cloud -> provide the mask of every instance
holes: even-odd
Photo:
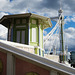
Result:
[[[0,17],[1,19],[4,15],[8,15],[8,13],[7,12],[0,11]]]
[[[65,29],[65,44],[67,44],[70,51],[71,50],[75,48],[75,28],[71,27],[67,28],[69,29]]]
[[[64,44],[66,48],[66,45],[68,45],[68,50],[70,51],[75,50],[75,28],[71,27],[69,27],[69,28],[64,30]],[[44,46],[45,50],[49,50],[54,48],[52,47],[55,46],[59,51],[60,47],[60,43],[59,34],[55,34],[51,36],[48,41],[47,40]],[[46,38],[45,37],[47,36],[44,36],[44,41]]]
[[[0,26],[0,40],[6,40],[7,39],[7,35],[8,29],[1,25]]]
[[[67,16],[64,21],[65,21],[65,25],[66,24],[69,22],[75,22],[75,15],[71,15],[73,16]]]
[[[0,40],[7,40],[7,35],[8,29],[2,25],[0,23]],[[0,17],[1,19],[4,15],[8,15],[8,13],[7,12],[0,11]]]
[[[47,35],[47,31],[43,30],[43,35],[47,36],[45,35]]]
[[[55,34],[53,35],[49,38],[50,39],[46,41],[44,45],[44,49],[47,50],[52,50],[53,49],[53,45],[54,46],[59,49],[60,44],[58,43],[60,43],[59,40],[59,34]],[[44,38],[45,41],[47,39],[45,35]]]
[[[31,12],[34,12],[32,11],[36,12],[41,15],[44,15],[44,13],[49,14],[47,15],[52,17],[53,16],[58,16],[58,14],[57,14],[60,7],[60,2],[61,0],[54,0],[56,1],[50,0],[0,0],[0,11],[4,11],[9,12],[14,14],[17,13],[24,13],[27,8],[30,9]],[[75,8],[74,4],[75,6],[75,1],[73,0],[62,0],[62,3],[61,1],[62,5],[62,9],[64,10],[64,15],[73,15],[71,14],[75,13]]]
[[[67,16],[64,21],[65,21],[65,24],[67,24],[67,22],[71,22],[71,18],[68,16]]]
[[[71,19],[74,23],[75,21],[75,15],[73,15]]]

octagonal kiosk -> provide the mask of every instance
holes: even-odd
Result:
[[[35,47],[35,54],[37,54],[41,56],[43,56],[44,52],[43,47],[43,29],[45,29],[52,26],[52,24],[50,18],[49,18],[42,16],[30,13],[27,13],[23,14],[19,14],[11,15],[7,15],[3,16],[0,20],[0,24],[1,24],[8,28],[8,39],[6,40],[13,42],[22,43],[20,44],[30,45]]]

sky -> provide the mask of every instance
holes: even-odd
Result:
[[[60,6],[63,10],[64,20],[65,25],[64,23],[64,39],[65,45],[68,45],[68,49],[71,50],[75,50],[75,0],[0,0],[0,18],[5,15],[16,14],[20,14],[25,13],[28,8],[28,12],[29,12],[40,15],[48,17],[54,17],[58,16],[58,11],[60,8]],[[0,25],[0,39],[1,39],[5,40],[7,37],[7,28],[3,27],[5,26]],[[44,35],[44,40],[45,38],[45,36],[50,32],[55,25],[57,23],[53,21],[51,21],[53,26],[52,27],[52,28],[48,28],[43,31]],[[50,44],[51,46],[53,42],[54,41],[50,40],[48,41],[47,41],[45,45],[45,49],[49,49],[50,46],[51,48]],[[59,39],[59,37],[55,35],[52,35],[50,39],[57,38],[58,40],[57,39],[55,43],[57,46],[57,48],[59,44],[56,43],[60,41],[58,41]]]

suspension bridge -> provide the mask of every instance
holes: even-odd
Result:
[[[65,44],[64,44],[65,42],[64,42],[64,34],[63,34],[64,32],[63,32],[63,29],[64,29],[64,16],[62,15],[62,12],[63,12],[62,9],[60,8],[60,10],[58,11],[59,12],[59,16],[58,17],[54,17],[50,19],[54,21],[54,19],[59,19],[57,20],[56,24],[53,29],[45,36],[45,39],[44,39],[44,48],[45,48],[47,41],[50,41],[51,37],[54,35],[57,35],[57,36],[54,36],[52,44],[50,46],[47,53],[50,54],[51,50],[53,50],[53,54],[56,54],[57,51],[60,51],[59,56],[60,56],[60,62],[63,62],[64,64],[65,60],[66,60],[66,54],[67,54],[67,50],[65,49]],[[56,37],[58,37],[59,38],[59,42],[56,42],[57,38]],[[58,48],[56,47],[58,43],[58,45],[61,45]],[[56,48],[59,50],[56,50]],[[56,42],[56,43],[55,42]],[[54,44],[55,43],[55,44]],[[51,47],[52,46],[52,47]]]

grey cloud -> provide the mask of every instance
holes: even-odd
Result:
[[[45,0],[41,3],[42,9],[44,7],[50,9],[55,9],[55,10],[59,8],[59,5],[58,0]]]
[[[18,9],[22,10],[27,7],[28,2],[23,0],[20,2],[18,2],[14,1],[17,2],[13,4],[12,8],[14,9]]]
[[[0,40],[6,40],[7,39],[7,35],[8,29],[3,26],[0,24]]]
[[[68,50],[70,51],[75,49],[75,28],[69,27],[69,28],[65,30],[65,39],[66,37],[65,44],[69,45],[68,46]]]
[[[69,6],[67,7],[70,7],[70,10],[75,11],[75,0],[64,0],[64,4],[63,5],[65,4]]]
[[[47,13],[49,15],[53,14],[57,16],[57,13],[60,7],[60,0],[13,0],[11,3],[6,1],[4,2],[5,1],[0,1],[1,5],[0,9],[1,11],[5,11],[13,13],[17,12],[15,13],[21,13],[21,11],[25,11],[27,9],[25,8],[30,8],[31,10],[32,11],[42,13]],[[62,0],[62,7],[64,11],[64,13],[65,15],[70,14],[70,15],[75,12],[75,5],[74,7],[75,1],[73,0]],[[57,11],[57,12],[56,13],[56,11]]]
[[[65,33],[72,34],[72,36],[75,35],[75,28],[71,27],[67,28],[69,29],[65,29]]]
[[[69,28],[64,30],[64,44],[65,46],[68,45],[68,51],[72,51],[72,50],[75,50],[75,28],[72,27],[69,27]],[[59,42],[61,42],[59,41],[59,37],[55,36],[50,37],[51,40],[49,40],[46,42],[46,44],[45,44],[45,49],[49,49],[49,47],[53,47],[54,44],[56,46],[56,48],[59,48],[60,44]],[[56,37],[56,39],[55,42],[53,43],[54,40],[52,40],[54,38]],[[46,37],[44,36],[44,37]],[[45,38],[44,39],[45,39]]]

